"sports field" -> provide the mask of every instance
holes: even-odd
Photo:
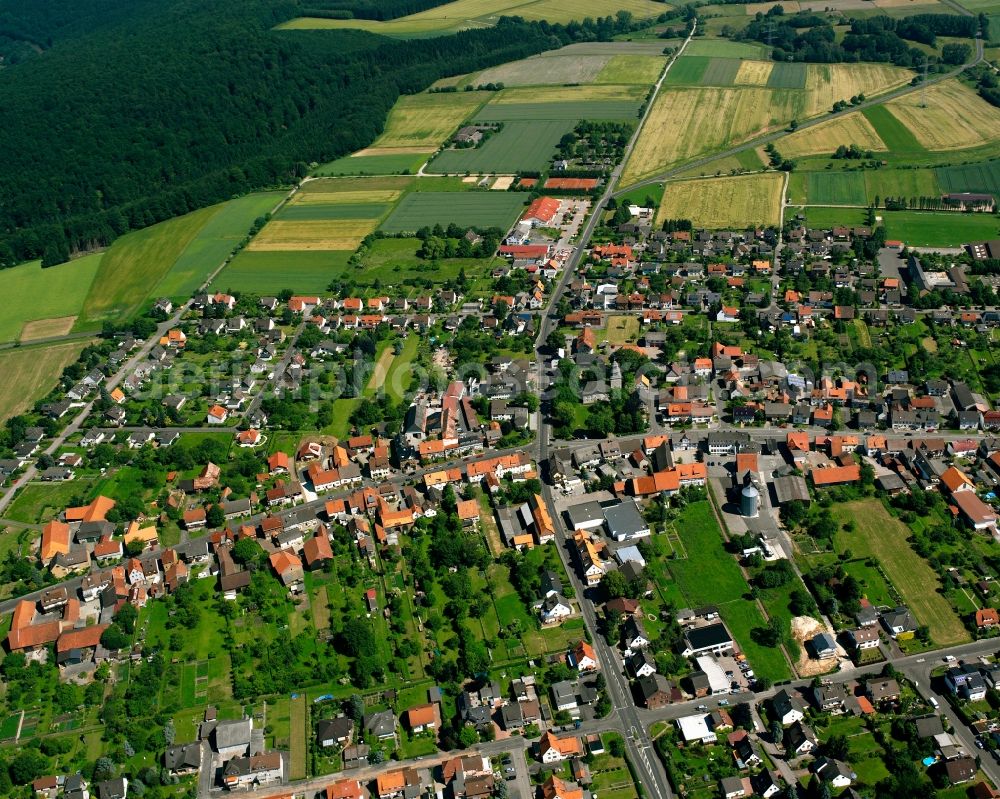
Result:
[[[470,192],[462,195],[461,202],[456,202],[455,194],[446,192],[415,192],[409,194],[400,202],[381,226],[382,230],[392,233],[414,232],[425,226],[456,224],[460,226],[482,228],[497,227],[507,230],[524,206],[526,196],[518,193],[500,192]]]
[[[913,135],[924,148],[934,151],[949,151],[979,146],[995,139],[1000,126],[1000,110],[979,97],[976,93],[956,80],[949,80],[892,100],[886,106],[891,112]]]
[[[541,171],[547,167],[560,139],[574,128],[575,121],[570,120],[507,121],[501,131],[491,135],[480,147],[443,150],[428,166],[427,171],[433,173],[512,173],[520,171]]]
[[[836,534],[838,549],[850,549],[854,557],[873,557],[877,559],[891,581],[919,622],[928,626],[934,642],[941,646],[954,645],[969,639],[967,632],[945,598],[938,591],[940,584],[937,574],[912,548],[908,540],[910,532],[904,524],[889,514],[878,499],[869,499],[833,505],[832,511],[839,522],[854,521],[855,529],[851,532],[841,531]]]
[[[828,156],[833,154],[838,146],[856,144],[860,149],[882,152],[887,149],[871,122],[859,111],[792,133],[778,141],[776,146],[783,156],[795,158],[816,155]]]
[[[103,255],[97,254],[76,259],[68,263],[44,269],[40,265],[40,261],[33,261],[3,270],[2,279],[5,300],[0,307],[0,341],[13,341],[19,338],[25,325],[37,320],[55,319],[78,315],[98,268]],[[28,333],[33,335],[30,327]]]
[[[353,250],[359,246],[363,238],[377,228],[379,219],[375,218],[367,219],[272,220],[260,231],[247,248],[249,252],[266,251]]]
[[[263,294],[277,294],[286,288],[299,293],[323,293],[334,277],[346,269],[350,251],[329,251],[271,252],[243,250],[218,276],[211,286],[215,289],[225,291],[242,291]]]
[[[889,211],[883,214],[887,235],[890,239],[899,239],[912,246],[958,247],[971,242],[1000,237],[1000,219],[991,214],[967,214],[952,212]]]
[[[667,183],[657,217],[657,225],[665,219],[687,218],[696,226],[714,229],[729,228],[741,229],[751,225],[777,225],[779,221],[783,176],[777,172],[743,176],[711,178]]]
[[[0,388],[0,421],[31,408],[36,401],[44,396],[56,386],[64,368],[75,361],[79,354],[92,341],[88,340],[75,340],[71,342],[50,345],[26,346],[0,351],[0,373],[5,377]]]
[[[468,28],[494,25],[500,16],[515,14],[529,20],[544,20],[555,23],[564,23],[589,17],[596,18],[622,10],[638,18],[647,18],[659,15],[670,7],[652,0],[616,0],[613,9],[603,0],[529,0],[525,3],[518,0],[457,0],[422,12],[386,22],[367,20],[341,20],[304,17],[281,24],[282,29],[359,29],[383,35],[405,38],[436,35]]]
[[[433,149],[441,145],[461,124],[468,117],[491,96],[488,92],[425,93],[401,96],[390,111],[383,134],[376,140],[370,149],[375,152],[384,148],[408,148],[425,147]]]
[[[421,153],[404,153],[379,151],[384,154],[362,155],[356,154],[323,164],[314,170],[314,174],[318,176],[408,174],[417,172],[433,150],[429,149]]]

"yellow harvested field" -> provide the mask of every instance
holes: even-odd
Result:
[[[712,178],[667,183],[657,218],[657,225],[670,218],[689,218],[694,226],[713,229],[728,228],[740,229],[753,225],[778,225],[780,218],[781,191],[784,177],[778,173],[762,173],[743,176]]]
[[[596,82],[602,84],[643,84],[650,85],[656,83],[666,63],[666,59],[661,56],[642,54],[620,54],[612,57],[596,77]]]
[[[266,225],[247,247],[247,251],[344,250],[353,250],[357,248],[364,237],[375,230],[378,224],[379,219],[287,221],[273,220]]]
[[[880,64],[861,63],[857,64],[810,64],[807,71],[806,86],[807,99],[802,116],[809,117],[829,112],[834,102],[841,100],[848,100],[859,93],[871,97],[910,82],[913,76],[912,72],[895,66]]]
[[[581,86],[550,86],[503,89],[494,100],[492,104],[520,104],[563,103],[593,101],[615,101],[640,100],[646,97],[649,90],[643,85],[607,85],[600,84]]]
[[[24,342],[33,341],[46,338],[65,335],[70,332],[78,316],[73,315],[25,322],[21,330],[20,341]]]
[[[737,85],[765,86],[767,83],[773,69],[773,62],[745,60],[741,63],[734,82]]]
[[[659,93],[622,176],[622,185],[659,172],[665,167],[743,142],[763,133],[777,125],[783,125],[796,116],[795,93],[790,90],[773,90],[757,87],[737,88],[701,87],[697,88],[673,88]]]
[[[833,153],[838,146],[854,144],[865,150],[878,151],[887,151],[886,146],[871,123],[859,111],[806,129],[797,131],[781,139],[776,145],[783,156],[796,158],[812,155],[828,155]]]
[[[412,147],[435,148],[444,143],[466,118],[477,110],[491,95],[485,92],[460,92],[456,93],[425,93],[401,96],[390,111],[384,132],[373,144],[371,149],[378,150],[385,148]]]
[[[387,204],[395,202],[402,194],[401,190],[389,189],[375,189],[371,190],[353,190],[338,192],[299,192],[290,201],[289,205],[336,204],[356,204],[368,203]]]
[[[970,89],[954,80],[934,84],[923,92],[916,92],[890,101],[887,106],[895,117],[912,132],[921,145],[932,151],[958,150],[982,145],[994,139],[1000,129],[1000,110],[988,104]]]

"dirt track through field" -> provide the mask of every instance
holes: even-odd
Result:
[[[392,347],[386,347],[376,363],[371,377],[367,386],[367,391],[372,392],[378,390],[383,385],[395,355]]]

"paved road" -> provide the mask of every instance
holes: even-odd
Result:
[[[975,42],[975,57],[970,61],[948,72],[933,76],[918,84],[901,87],[835,113],[831,113],[798,123],[797,132],[860,110],[882,104],[890,100],[918,91],[922,88],[960,75],[964,70],[981,62],[984,58],[982,38],[977,35]],[[783,129],[756,138],[723,151],[717,151],[710,155],[672,167],[635,183],[621,187],[613,193],[616,197],[624,195],[640,188],[662,182],[683,172],[688,172],[721,159],[747,150],[754,149],[775,141],[787,134],[787,130]],[[970,13],[963,9],[964,14]],[[956,9],[961,7],[955,4]]]

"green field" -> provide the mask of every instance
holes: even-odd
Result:
[[[477,121],[528,121],[537,120],[575,122],[585,119],[594,120],[615,120],[636,118],[641,102],[636,100],[582,100],[573,102],[517,103],[488,103],[476,116]]]
[[[665,57],[641,54],[622,54],[613,56],[596,77],[596,83],[619,84],[652,84],[656,82],[666,62]]]
[[[5,516],[11,520],[31,524],[47,522],[58,515],[73,499],[85,496],[94,483],[89,480],[76,480],[60,483],[29,483],[19,492],[16,498],[6,511]]]
[[[712,603],[721,604],[739,600],[749,588],[734,558],[725,552],[720,530],[707,500],[688,505],[675,524],[688,557],[670,561],[669,568],[678,586],[691,607]]]
[[[407,154],[364,155],[348,156],[326,163],[316,168],[313,174],[317,176],[368,175],[412,174],[417,172],[422,164],[427,160],[429,154]]]
[[[807,65],[803,63],[782,63],[774,63],[767,82],[767,87],[782,89],[802,89],[806,87],[807,73]]]
[[[664,85],[701,85],[707,69],[713,58],[706,55],[689,55],[690,47],[682,57],[678,58],[670,68],[664,81]]]
[[[225,203],[207,207],[126,235],[116,240],[104,255],[85,300],[78,326],[91,327],[106,319],[126,318],[135,313],[143,303],[156,296],[168,296],[180,299],[194,292],[213,270],[219,267],[238,242],[246,236],[255,219],[271,210],[283,195],[279,191],[245,196]]]
[[[789,214],[797,214],[804,213],[809,226],[813,227],[826,228],[842,225],[851,226],[851,227],[865,225],[865,210],[858,208],[843,208],[816,206],[805,208],[790,208],[786,210],[786,218],[789,218]]]
[[[1000,160],[991,160],[980,163],[938,168],[935,172],[944,192],[980,192],[1000,195]]]
[[[866,201],[864,179],[860,173],[817,172],[808,173],[807,182],[808,202],[818,204],[843,205],[864,205]]]
[[[911,246],[925,246],[956,247],[972,242],[995,238],[1000,234],[1000,218],[990,214],[967,214],[952,212],[888,211],[883,213],[887,236],[891,239],[899,239]]]
[[[116,240],[101,260],[100,267],[84,303],[81,321],[84,324],[101,322],[106,319],[126,318],[135,312],[219,208],[214,205],[126,235]]]
[[[274,218],[281,221],[330,220],[341,219],[345,220],[356,219],[377,219],[383,217],[388,211],[391,205],[379,203],[298,203],[284,206]]]
[[[320,293],[326,290],[332,278],[345,269],[351,253],[346,251],[303,251],[293,252],[243,251],[217,276],[212,285],[216,289],[226,291],[243,291],[261,294],[275,294],[285,289],[300,292]]]
[[[255,219],[271,212],[284,196],[286,192],[267,192],[248,195],[216,207],[216,211],[180,255],[155,289],[158,295],[181,299],[188,297],[196,291],[209,273],[221,265],[240,241],[246,237]]]
[[[414,238],[379,238],[368,247],[361,250],[361,267],[351,271],[348,276],[362,284],[373,284],[376,280],[385,285],[397,286],[404,281],[423,285],[428,281],[438,283],[455,279],[462,270],[471,281],[484,276],[494,259],[472,259],[448,258],[429,261],[417,257],[416,253],[422,243]]]
[[[65,264],[42,269],[39,261],[28,262],[15,267],[3,270],[2,278],[5,298],[3,307],[0,311],[0,341],[12,341],[19,338],[23,325],[27,322],[44,319],[76,316],[98,270],[102,257],[101,253],[79,258]]]
[[[445,150],[429,164],[428,171],[457,174],[467,173],[512,173],[520,171],[541,171],[547,168],[560,139],[573,128],[574,124],[571,120],[545,120],[541,121],[520,121],[506,122],[502,130],[494,134],[479,147],[463,149]]]
[[[386,373],[382,385],[387,394],[396,402],[400,402],[408,390],[414,375],[411,366],[417,354],[420,338],[416,335],[410,335],[404,340],[402,348],[398,355],[395,355]]]
[[[454,194],[446,192],[416,192],[406,195],[381,226],[382,230],[392,233],[415,232],[425,226],[456,224],[462,227],[486,228],[491,227],[508,228],[524,206],[525,198],[521,193],[484,191],[467,193],[457,202]]]
[[[910,532],[904,524],[889,514],[877,498],[833,505],[832,511],[839,522],[853,521],[855,528],[852,532],[839,531],[836,538],[838,550],[850,549],[855,557],[873,557],[877,559],[889,578],[919,622],[928,626],[934,642],[940,646],[952,645],[968,640],[969,636],[958,617],[938,590],[940,582],[936,573],[912,548],[908,540]]]
[[[48,394],[57,384],[64,368],[78,359],[80,353],[92,340],[77,339],[66,343],[18,347],[0,352],[0,373],[4,376],[3,387],[0,391],[0,421],[31,408],[35,402]]]
[[[897,155],[909,153],[923,154],[927,151],[920,144],[912,132],[892,114],[890,110],[883,105],[876,105],[863,110],[862,113],[874,127],[879,136],[885,144],[889,151]]]
[[[724,39],[699,39],[693,39],[684,52],[684,58],[691,56],[708,56],[734,58],[758,59],[767,58],[767,50],[763,45],[747,42],[737,42]],[[742,8],[738,9],[742,15]]]

